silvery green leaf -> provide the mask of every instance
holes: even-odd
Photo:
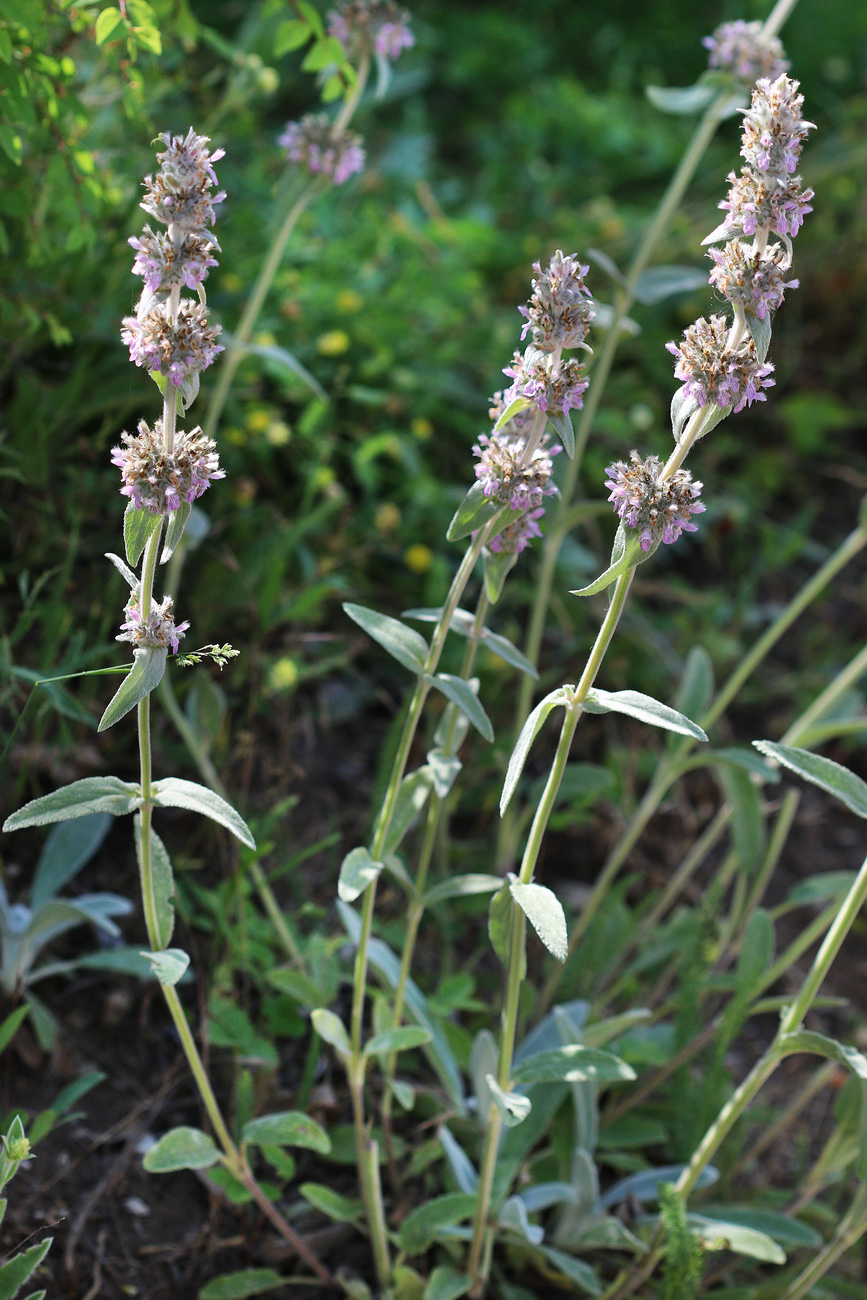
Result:
[[[263,1146],[295,1146],[325,1154],[331,1151],[331,1141],[322,1126],[303,1112],[287,1111],[257,1117],[245,1122],[242,1132],[242,1141],[248,1145]]]
[[[468,491],[455,512],[446,534],[448,541],[458,541],[488,524],[499,515],[505,520],[513,513],[508,505],[503,506],[493,498],[485,496],[482,483],[477,480]]]
[[[593,1268],[582,1260],[564,1251],[542,1244],[535,1248],[537,1253],[541,1255],[547,1262],[586,1293],[593,1296],[602,1296],[603,1288],[598,1276]]]
[[[432,776],[433,786],[437,799],[445,799],[450,791],[454,782],[462,767],[461,761],[455,754],[449,753],[440,747],[428,751],[427,764],[430,768]]]
[[[706,761],[712,765],[716,765],[733,767],[758,777],[765,783],[778,783],[781,779],[779,769],[749,749],[733,746],[708,751]],[[693,711],[686,709],[687,714]]]
[[[411,1049],[431,1043],[431,1034],[424,1026],[412,1025],[407,1025],[385,1030],[371,1037],[364,1046],[364,1054],[368,1056],[395,1053]]]
[[[531,746],[551,711],[557,707],[568,707],[571,702],[573,686],[561,686],[548,694],[535,707],[526,720],[519,735],[510,759],[500,801],[500,814],[503,815],[510,801],[522,772]]]
[[[220,1153],[212,1138],[200,1130],[191,1127],[183,1126],[168,1131],[145,1155],[142,1163],[146,1171],[156,1173],[171,1172],[183,1169],[199,1169],[211,1167],[220,1160]]]
[[[570,412],[558,409],[550,409],[547,413],[547,420],[562,441],[563,447],[568,457],[573,460],[575,453],[575,439]]]
[[[470,1159],[452,1134],[447,1125],[443,1125],[440,1130],[440,1140],[447,1161],[459,1190],[474,1195],[478,1186],[478,1175]]]
[[[223,338],[227,345],[243,353],[257,356],[295,375],[305,383],[321,401],[327,402],[328,396],[314,375],[287,349],[274,345],[268,345],[249,342],[240,343],[224,331]]]
[[[374,860],[366,847],[361,846],[353,849],[345,856],[341,865],[338,886],[338,895],[344,902],[352,902],[361,895],[385,867],[383,862]]]
[[[133,654],[133,665],[106,708],[98,725],[98,732],[104,731],[121,719],[156,688],[162,678],[166,665],[167,651],[164,647],[141,646],[135,648]]]
[[[658,542],[652,544],[649,550],[642,551],[638,534],[631,529],[627,538],[625,525],[621,522],[618,527],[612,554],[612,561],[608,568],[594,581],[583,588],[572,590],[570,594],[584,597],[594,595],[604,590],[629,570],[650,557],[657,548]]]
[[[466,637],[475,637],[478,643],[492,651],[513,666],[533,677],[538,679],[538,672],[532,663],[513,643],[503,636],[493,632],[484,626],[474,631],[475,617],[467,611],[459,608],[454,611],[450,624],[450,631]],[[424,607],[405,610],[401,616],[427,622],[438,622],[442,612],[441,607]]]
[[[185,973],[189,965],[190,958],[182,949],[166,949],[154,952],[145,951],[141,953],[150,963],[155,976],[162,985],[171,987],[178,983]]]
[[[593,687],[582,702],[583,711],[595,714],[611,712],[621,713],[648,724],[689,736],[700,741],[707,741],[707,736],[703,730],[678,711],[642,693],[628,690],[616,692],[609,692]]]
[[[484,628],[479,639],[481,645],[488,648],[512,666],[535,679],[539,676],[537,669],[527,657],[515,646],[508,639]]]
[[[514,880],[510,885],[511,896],[523,911],[548,951],[559,961],[565,962],[568,951],[567,929],[565,915],[561,904],[554,893],[547,887],[532,883],[526,884]]]
[[[347,1198],[326,1185],[309,1182],[300,1185],[299,1190],[302,1197],[327,1217],[337,1222],[355,1223],[361,1221],[364,1212],[361,1200]]]
[[[105,838],[111,823],[109,813],[90,813],[74,819],[66,819],[55,825],[47,837],[39,859],[30,893],[30,902],[34,909],[56,893],[77,874],[81,868],[96,852]]]
[[[533,1184],[521,1190],[518,1194],[529,1213],[537,1213],[552,1206],[560,1204],[576,1205],[578,1197],[574,1186],[570,1183],[559,1181],[552,1181],[543,1183]]]
[[[566,1082],[571,1083],[587,1081],[598,1082],[629,1081],[636,1077],[635,1071],[626,1063],[607,1051],[578,1044],[568,1044],[560,1047],[536,1053],[522,1060],[513,1070],[512,1085],[546,1082]]]
[[[488,930],[489,938],[495,953],[504,967],[508,968],[510,959],[512,926],[512,912],[513,904],[508,882],[504,882],[491,900],[488,916]]]
[[[652,305],[674,296],[706,287],[708,282],[707,270],[694,267],[673,265],[652,267],[643,272],[635,286],[634,293],[635,298],[644,305]]]
[[[489,1072],[486,1076],[485,1081],[494,1102],[502,1115],[504,1124],[508,1128],[514,1127],[523,1122],[528,1116],[532,1108],[532,1104],[529,1098],[521,1094],[511,1092],[507,1093],[501,1089],[493,1074]]]
[[[743,231],[740,225],[736,226],[730,225],[724,221],[719,225],[707,236],[702,241],[702,246],[704,246],[723,241],[727,242],[731,239],[742,235]]]
[[[399,662],[411,672],[417,674],[423,673],[429,650],[428,644],[421,635],[398,620],[363,606],[347,602],[342,605],[347,615],[393,656]]]
[[[587,260],[603,269],[621,288],[627,288],[627,280],[611,257],[600,249],[591,248],[587,250]]]
[[[386,1081],[388,1086],[403,1110],[410,1111],[413,1107],[415,1100],[415,1089],[409,1084],[404,1081],[391,1078]]]
[[[64,786],[48,795],[30,801],[6,819],[2,830],[7,831],[64,821],[95,813],[106,813],[117,816],[134,811],[140,799],[140,788],[133,783],[125,782],[114,776],[84,778]]]
[[[461,1273],[447,1265],[440,1265],[433,1269],[423,1292],[422,1300],[457,1300],[467,1294],[472,1287],[473,1281],[469,1274]]]
[[[522,396],[518,396],[505,408],[499,417],[492,431],[494,434],[498,433],[518,414],[529,407],[532,404],[529,398]]]
[[[486,741],[492,742],[494,738],[493,728],[488,717],[475,692],[467,681],[451,674],[441,672],[426,679],[430,684],[446,696],[464,714]]]
[[[164,545],[160,558],[160,563],[164,564],[168,562],[181,540],[190,517],[192,508],[190,504],[182,500],[177,509],[169,513],[169,521]]]
[[[801,777],[836,797],[860,817],[867,817],[867,784],[847,768],[831,760],[803,749],[786,746],[767,741],[753,741],[754,747]]]
[[[499,1212],[497,1220],[499,1227],[512,1232],[532,1245],[537,1246],[544,1240],[544,1230],[541,1226],[530,1224],[526,1206],[518,1196],[512,1196],[505,1201]]]
[[[689,87],[662,87],[647,85],[645,91],[647,98],[657,109],[668,114],[693,116],[703,111],[716,97],[717,91],[713,86],[698,82]]]
[[[163,843],[159,836],[152,829],[150,833],[151,863],[158,941],[161,948],[166,948],[171,941],[175,917],[173,901],[175,890],[171,861]],[[135,819],[135,841],[137,858],[141,870],[141,814],[137,813]]]
[[[274,1290],[285,1290],[286,1279],[272,1268],[249,1268],[222,1273],[204,1285],[197,1293],[197,1300],[244,1300],[248,1297],[264,1295]]]
[[[315,1031],[323,1040],[331,1045],[342,1059],[348,1060],[352,1053],[352,1049],[347,1031],[343,1023],[336,1014],[327,1009],[320,1008],[315,1010],[311,1013],[311,1018]]]
[[[424,896],[425,906],[431,906],[453,898],[494,892],[501,888],[503,883],[500,877],[478,873],[470,873],[445,878],[429,889]]]
[[[486,1125],[493,1097],[487,1081],[490,1075],[495,1077],[499,1061],[499,1051],[496,1040],[490,1030],[484,1029],[475,1034],[471,1048],[468,1071],[477,1105],[477,1112],[482,1122]],[[465,1187],[461,1190],[471,1190],[471,1187]]]
[[[472,1218],[476,1203],[475,1195],[466,1193],[450,1193],[427,1202],[412,1211],[403,1222],[399,1230],[400,1248],[409,1255],[420,1254],[432,1244],[442,1230]]]
[[[255,849],[255,840],[248,826],[231,805],[210,789],[197,783],[182,779],[169,777],[153,783],[154,805],[162,807],[177,807],[200,813],[223,826],[248,847]]]
[[[492,551],[486,547],[483,552],[483,565],[485,589],[489,604],[496,604],[502,592],[507,576],[516,565],[518,556],[517,552],[504,550]]]
[[[112,553],[105,553],[105,557],[109,560],[123,577],[128,584],[132,592],[135,592],[139,585],[139,579],[120,557]]]
[[[162,526],[163,516],[146,508],[136,509],[131,501],[127,506],[124,515],[123,529],[124,535],[124,546],[127,559],[131,565],[136,565],[153,533]]]
[[[695,398],[688,393],[684,385],[676,389],[671,399],[670,416],[675,443],[679,443],[686,425],[691,416],[700,408]]]
[[[686,1217],[687,1226],[702,1244],[705,1250],[725,1250],[769,1263],[782,1264],[786,1262],[785,1252],[772,1238],[754,1228],[715,1219],[707,1219],[698,1214],[688,1213]]]
[[[843,1066],[862,1080],[867,1081],[867,1057],[855,1047],[841,1043],[825,1035],[812,1031],[800,1030],[782,1035],[778,1044],[782,1054],[786,1055],[798,1052],[806,1052],[832,1060]]]
[[[433,785],[433,773],[429,766],[425,765],[403,778],[399,787],[383,849],[383,854],[386,858],[393,854],[426,804]]]
[[[770,315],[761,320],[754,312],[749,310],[746,314],[746,321],[751,336],[754,342],[757,355],[760,364],[764,364],[771,340],[772,330]]]
[[[659,1185],[676,1183],[687,1166],[681,1164],[658,1167],[631,1174],[620,1180],[605,1192],[601,1198],[602,1208],[608,1208],[633,1198],[639,1201],[659,1201]],[[719,1179],[719,1172],[715,1167],[709,1165],[703,1169],[696,1184],[696,1189],[712,1185]]]

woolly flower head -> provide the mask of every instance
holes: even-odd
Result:
[[[712,316],[708,320],[700,318],[685,330],[682,344],[670,342],[664,346],[677,358],[674,375],[683,382],[687,396],[691,397],[702,407],[710,403],[739,412],[746,405],[767,399],[762,389],[773,386],[775,381],[769,377],[774,369],[770,363],[759,364],[752,337],[743,337],[734,348],[728,346],[729,327],[723,316]]]
[[[120,469],[123,480],[121,494],[129,497],[135,509],[146,509],[153,513],[165,514],[178,509],[183,501],[190,504],[204,493],[211,481],[225,477],[225,471],[220,468],[215,443],[198,427],[188,432],[176,430],[171,453],[164,446],[162,422],[157,420],[152,430],[143,419],[135,436],[123,431],[121,438],[123,445],[112,448],[111,461]]]
[[[774,78],[787,71],[790,63],[785,59],[783,46],[777,36],[762,37],[762,22],[737,20],[721,24],[710,36],[702,38],[702,43],[709,51],[709,67],[728,72],[750,85],[760,78]]]
[[[173,654],[177,654],[179,642],[183,637],[190,625],[188,621],[176,624],[173,615],[173,601],[171,596],[166,596],[159,606],[154,606],[146,618],[142,617],[137,597],[133,596],[125,609],[127,619],[121,626],[120,634],[114,639],[132,643],[135,648],[144,647],[170,649]]]
[[[140,206],[158,221],[188,231],[205,234],[215,220],[214,207],[225,199],[225,192],[210,195],[210,189],[218,183],[213,163],[223,157],[224,149],[208,152],[209,138],[197,135],[190,127],[186,136],[173,136],[168,131],[161,136],[167,149],[156,157],[161,166],[156,176],[146,176],[144,183],[146,192]]]
[[[409,27],[410,15],[392,0],[348,0],[328,14],[328,34],[339,41],[349,59],[354,60],[365,54],[375,54],[395,61],[404,49],[412,47],[415,42]]]
[[[742,244],[735,238],[728,241],[722,249],[710,249],[709,256],[715,264],[710,274],[710,282],[732,303],[753,312],[760,320],[764,320],[770,311],[774,311],[783,303],[785,289],[798,287],[799,281],[784,279],[790,268],[790,259],[787,251],[781,244],[771,243],[761,249]]]
[[[730,188],[726,199],[720,202],[719,207],[727,212],[724,229],[726,234],[751,237],[760,229],[783,236],[794,238],[803,223],[804,216],[812,211],[811,200],[815,197],[812,189],[800,190],[800,177],[784,179],[764,176],[745,166],[738,177],[733,171],[728,177]]]
[[[522,395],[543,412],[551,410],[566,413],[571,409],[580,409],[583,404],[583,395],[590,384],[577,360],[559,358],[556,353],[545,351],[530,345],[523,354],[516,350],[510,367],[504,368],[504,373],[513,379],[513,385],[503,394],[506,406]]]
[[[605,486],[612,490],[608,500],[613,502],[615,512],[628,527],[639,531],[641,550],[648,551],[654,543],[672,544],[684,532],[698,531],[690,517],[707,509],[699,499],[702,483],[693,479],[689,470],[677,470],[663,482],[659,481],[663,467],[659,457],[651,455],[642,461],[637,452],[632,450],[629,462],[619,461],[612,464],[605,470],[607,477]]]
[[[544,508],[540,507],[526,512],[507,525],[487,543],[487,549],[495,554],[500,553],[517,555],[524,551],[534,538],[542,536],[538,521],[544,514]]]
[[[360,136],[349,131],[335,136],[331,122],[324,114],[308,114],[298,122],[289,123],[277,142],[286,150],[288,160],[303,165],[311,174],[324,176],[339,185],[344,182],[352,175],[363,170],[365,158]]]
[[[129,348],[131,361],[140,367],[165,374],[173,385],[179,387],[210,365],[223,348],[217,341],[221,326],[210,324],[201,303],[183,299],[173,320],[166,303],[161,303],[141,317],[124,317],[121,338]]]
[[[551,480],[552,468],[552,456],[560,451],[560,447],[547,447],[543,439],[528,456],[528,445],[524,437],[516,437],[505,430],[491,435],[481,435],[472,452],[480,459],[475,468],[476,479],[483,484],[484,495],[516,511],[532,510],[540,506],[544,497],[556,493],[557,489]]]
[[[523,340],[532,329],[533,342],[538,349],[548,351],[558,348],[587,347],[584,341],[594,314],[592,295],[583,280],[589,269],[574,255],[565,255],[558,249],[543,272],[539,262],[532,266],[538,277],[532,280],[533,293],[528,305],[518,309],[527,319],[521,334]]]
[[[212,237],[185,230],[178,242],[162,231],[154,232],[147,224],[140,237],[133,237],[127,240],[136,253],[132,272],[143,277],[145,288],[145,302],[139,304],[138,315],[144,314],[157,302],[166,299],[172,291],[184,286],[195,293],[207,276],[209,269],[218,264],[210,252],[218,246]]]
[[[750,109],[745,110],[741,153],[750,167],[761,173],[770,173],[783,179],[796,171],[803,142],[810,129],[815,129],[814,124],[805,121],[802,116],[803,96],[797,93],[799,83],[782,74],[774,82],[767,78],[759,80],[753,92]]]

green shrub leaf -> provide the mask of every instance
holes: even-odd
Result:
[[[523,911],[546,948],[558,961],[565,962],[568,951],[567,928],[563,907],[552,891],[546,887],[532,883],[526,884],[513,880],[510,884],[511,896]]]
[[[452,1193],[437,1198],[419,1207],[410,1213],[401,1226],[399,1236],[401,1248],[409,1255],[419,1254],[431,1245],[441,1230],[471,1218],[476,1204],[476,1196],[465,1193]]]
[[[435,676],[426,678],[429,683],[447,697],[456,706],[487,741],[492,742],[494,738],[492,726],[488,717],[476,694],[468,682],[462,678],[445,673],[439,673]]]
[[[288,1111],[257,1117],[244,1124],[242,1135],[243,1141],[249,1145],[262,1146],[296,1146],[327,1154],[331,1149],[331,1142],[325,1130],[314,1120],[302,1112]]]
[[[699,726],[673,708],[639,692],[629,690],[609,692],[593,687],[587,694],[581,706],[587,713],[600,714],[611,712],[618,712],[657,727],[686,735],[701,741],[707,741],[707,735]]]
[[[847,768],[831,760],[803,749],[785,746],[767,741],[762,740],[752,742],[760,752],[774,759],[806,780],[838,798],[852,811],[862,817],[867,817],[867,784]]]
[[[507,772],[500,801],[500,814],[503,815],[511,799],[532,745],[549,714],[556,707],[569,707],[574,687],[568,686],[561,686],[550,693],[537,704],[525,721],[509,761]]]
[[[106,708],[97,727],[98,733],[108,729],[123,717],[156,688],[163,676],[167,659],[167,649],[159,647],[139,646],[133,652],[134,661],[132,667]]]
[[[136,566],[151,536],[162,524],[163,516],[144,508],[138,509],[130,502],[126,507],[123,524],[125,554],[129,564]]]
[[[545,1082],[625,1081],[634,1079],[636,1075],[632,1067],[612,1054],[597,1048],[590,1048],[580,1044],[570,1044],[554,1049],[535,1053],[521,1061],[513,1071],[512,1085]]]
[[[423,673],[429,650],[427,642],[417,631],[408,627],[399,620],[363,606],[347,602],[342,605],[345,613],[409,671],[415,674]]]
[[[209,788],[191,781],[172,777],[155,782],[153,788],[155,805],[162,807],[177,807],[200,813],[221,825],[248,847],[255,849],[255,840],[248,826],[231,805]]]
[[[220,1160],[220,1153],[212,1138],[202,1131],[192,1127],[180,1126],[167,1132],[144,1156],[143,1165],[147,1172],[162,1173],[186,1169],[196,1170],[210,1167]]]
[[[139,805],[140,787],[113,776],[84,778],[66,785],[48,795],[32,800],[7,818],[2,829],[6,831],[59,822],[101,812],[117,816],[132,812]]]
[[[349,852],[342,861],[338,883],[338,897],[345,902],[354,902],[378,876],[384,866],[383,862],[375,861],[366,847],[359,846]]]

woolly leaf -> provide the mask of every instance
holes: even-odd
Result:
[[[529,715],[523,726],[510,758],[500,802],[500,814],[503,815],[511,799],[532,745],[550,712],[558,706],[569,707],[573,687],[561,686],[544,697]]]
[[[64,786],[48,795],[30,801],[6,819],[2,829],[7,831],[64,821],[96,813],[107,813],[117,816],[132,812],[138,804],[141,792],[137,786],[113,776],[83,778]]]
[[[314,1120],[302,1112],[288,1111],[253,1118],[243,1125],[242,1140],[249,1145],[262,1146],[295,1146],[313,1150],[321,1154],[328,1154],[331,1149],[331,1141],[324,1129]]]
[[[565,915],[561,904],[552,891],[546,887],[532,883],[526,884],[514,880],[510,885],[510,891],[513,898],[521,908],[545,946],[558,961],[565,962],[568,951],[567,930]]]
[[[668,114],[693,116],[703,111],[715,98],[716,92],[713,86],[699,82],[687,87],[660,87],[648,84],[644,90],[648,99],[658,110]]]
[[[457,541],[480,529],[500,515],[504,521],[513,513],[508,505],[503,506],[493,498],[485,496],[482,483],[477,480],[468,491],[453,517],[446,534],[448,541]]]
[[[472,1217],[476,1203],[476,1196],[465,1193],[452,1193],[437,1198],[413,1210],[404,1221],[399,1232],[400,1248],[409,1255],[420,1254],[433,1243],[442,1229],[451,1227]]]
[[[487,1074],[485,1080],[494,1102],[502,1115],[504,1124],[508,1128],[514,1127],[523,1122],[528,1116],[532,1108],[531,1099],[521,1094],[511,1092],[507,1093],[502,1090],[492,1074]]]
[[[220,1153],[212,1138],[202,1131],[192,1127],[180,1126],[167,1132],[144,1156],[143,1166],[147,1172],[156,1173],[172,1172],[183,1169],[201,1169],[211,1167],[220,1160]]]
[[[338,897],[344,901],[352,902],[362,894],[383,869],[385,863],[376,861],[372,858],[368,849],[362,846],[351,850],[344,858],[341,866],[338,884]]]
[[[706,742],[708,738],[702,729],[678,711],[642,693],[629,690],[610,692],[595,688],[590,690],[582,703],[582,707],[587,713],[600,714],[610,712],[618,712],[649,724]]]
[[[867,817],[867,784],[848,769],[827,758],[802,749],[782,745],[767,741],[753,741],[754,746],[762,753],[775,760],[798,775],[841,800],[852,811],[862,817]]]
[[[363,606],[347,602],[343,604],[343,609],[350,618],[360,626],[390,654],[412,673],[419,674],[423,673],[429,650],[428,644],[421,635],[398,620]]]
[[[203,785],[179,778],[165,778],[153,784],[154,804],[161,807],[177,807],[200,813],[221,825],[248,847],[255,849],[255,840],[248,826],[237,812],[222,797]]]
[[[183,950],[174,948],[154,952],[145,951],[140,954],[150,962],[153,972],[157,979],[163,986],[170,987],[178,983],[185,973],[190,963],[190,958]]]
[[[460,677],[445,673],[439,673],[432,677],[426,677],[427,681],[454,703],[488,742],[493,742],[494,735],[490,720],[469,683]]]
[[[588,1081],[603,1082],[633,1080],[636,1076],[632,1067],[609,1052],[596,1048],[590,1048],[580,1044],[570,1044],[561,1047],[536,1053],[524,1059],[515,1067],[512,1077],[512,1085],[545,1082],[567,1082],[571,1083]]]
[[[153,533],[162,525],[163,516],[146,508],[136,509],[131,501],[127,506],[124,515],[123,528],[125,553],[130,565],[136,565]]]
[[[132,667],[106,708],[96,730],[100,733],[113,725],[123,717],[156,688],[162,678],[166,666],[167,650],[162,647],[140,646],[134,649],[134,661]]]
[[[168,562],[182,538],[191,514],[192,505],[182,500],[177,509],[170,513],[168,527],[162,552],[160,556],[160,563],[164,564]]]

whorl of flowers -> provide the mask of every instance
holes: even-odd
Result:
[[[534,539],[542,536],[538,521],[544,513],[544,508],[540,507],[534,510],[528,510],[515,520],[510,522],[496,535],[487,542],[487,549],[493,553],[520,554]]]
[[[803,223],[804,216],[813,210],[810,201],[815,197],[812,189],[800,190],[801,181],[799,177],[784,179],[774,176],[770,177],[754,172],[750,167],[744,167],[738,177],[733,171],[728,177],[730,188],[727,198],[718,205],[728,213],[725,222],[725,237],[740,235],[751,237],[760,229],[771,233],[794,238]]]
[[[802,118],[803,95],[797,94],[799,83],[782,74],[774,82],[766,78],[758,81],[752,95],[751,107],[744,114],[743,142],[741,153],[750,167],[761,173],[770,173],[779,178],[796,171],[803,142],[809,130],[815,126]]]
[[[477,480],[482,483],[485,496],[494,499],[502,505],[508,504],[513,511],[528,511],[539,507],[545,496],[556,494],[558,488],[550,481],[553,468],[551,457],[561,451],[560,447],[547,447],[544,437],[527,457],[528,447],[525,438],[508,433],[509,425],[504,431],[480,436],[472,452],[480,459],[474,470]]]
[[[631,451],[629,463],[617,460],[606,469],[606,486],[612,490],[608,499],[614,504],[614,511],[628,527],[638,530],[641,550],[647,552],[656,541],[671,545],[683,532],[697,532],[697,526],[690,517],[707,509],[699,499],[702,483],[693,479],[689,471],[680,468],[660,483],[663,464],[657,456],[651,455],[642,461],[637,451]]]
[[[121,494],[129,497],[136,510],[146,509],[153,513],[165,514],[177,510],[183,501],[190,504],[204,493],[211,481],[225,477],[225,471],[220,468],[215,443],[197,427],[188,432],[176,430],[172,450],[168,451],[164,442],[162,422],[157,420],[152,430],[143,419],[135,436],[123,431],[121,438],[123,445],[112,448],[111,460],[121,471],[123,482]]]
[[[790,266],[790,257],[782,245],[774,243],[761,248],[743,244],[735,237],[726,243],[722,249],[711,248],[709,255],[715,264],[709,280],[729,302],[751,309],[760,320],[765,319],[769,311],[775,311],[783,302],[785,289],[798,287],[799,280],[785,280]]]
[[[328,117],[323,114],[308,114],[298,122],[288,123],[284,132],[278,139],[278,144],[286,150],[288,161],[303,165],[312,175],[320,175],[329,179],[335,184],[341,184],[354,174],[363,170],[365,158],[360,136],[352,132],[335,133]]]
[[[174,317],[168,303],[160,303],[141,318],[127,317],[123,319],[122,340],[129,348],[131,362],[141,367],[164,374],[176,388],[210,365],[223,348],[217,341],[222,327],[209,324],[205,309],[199,302],[183,298]]]
[[[339,41],[349,59],[355,61],[364,54],[376,54],[395,61],[404,49],[412,47],[415,42],[409,27],[410,15],[392,0],[348,0],[328,14],[328,34]]]
[[[223,149],[208,153],[209,138],[197,135],[190,127],[186,136],[173,136],[168,131],[160,137],[165,143],[166,150],[156,156],[161,168],[155,177],[145,176],[146,194],[140,206],[157,220],[181,230],[204,234],[215,222],[214,207],[225,199],[224,191],[212,196],[209,190],[218,183],[213,163],[225,155]]]
[[[146,618],[142,618],[138,603],[137,597],[133,596],[125,609],[127,617],[116,640],[130,642],[135,648],[142,647],[171,649],[172,654],[177,654],[179,643],[190,626],[189,620],[176,624],[173,615],[173,601],[171,596],[165,596],[159,606],[155,606]]]
[[[762,36],[762,22],[737,20],[721,24],[711,35],[702,38],[702,45],[709,50],[709,67],[729,72],[750,86],[760,78],[775,78],[788,69],[790,63],[785,59],[783,46],[778,38]]]
[[[687,394],[702,407],[710,403],[722,407],[732,407],[735,413],[754,402],[767,400],[762,389],[773,386],[775,381],[769,377],[773,371],[771,363],[759,364],[752,336],[746,335],[733,347],[729,346],[729,324],[723,316],[712,316],[708,319],[700,318],[685,330],[682,344],[670,342],[664,346],[677,358],[675,377],[683,382]]]
[[[502,371],[514,381],[503,397],[507,404],[521,396],[526,397],[540,411],[561,411],[565,414],[572,409],[580,409],[583,404],[583,395],[589,385],[580,363],[573,358],[561,359],[559,351],[549,352],[530,345],[523,353],[515,352],[510,366]]]
[[[538,276],[532,280],[532,296],[527,306],[518,309],[526,319],[521,335],[522,341],[530,330],[536,349],[547,351],[562,348],[584,347],[589,326],[594,316],[593,298],[583,279],[590,269],[574,255],[565,255],[558,249],[543,272],[539,262],[532,265]]]

